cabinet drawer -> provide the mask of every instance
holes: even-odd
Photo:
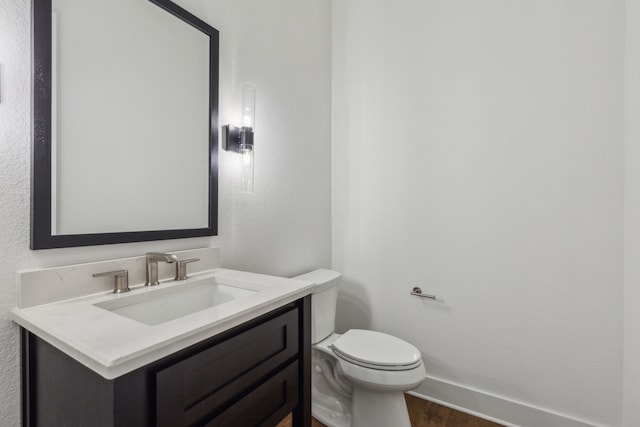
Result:
[[[253,426],[258,427],[275,425],[294,409],[298,402],[297,394],[298,384],[298,362],[293,362],[287,367],[256,388],[213,419],[205,423],[205,427]]]
[[[156,425],[169,427],[201,425],[204,420],[211,419],[234,405],[238,396],[243,396],[265,380],[266,376],[271,375],[298,353],[299,349],[298,336],[298,309],[295,308],[280,315],[156,373]]]

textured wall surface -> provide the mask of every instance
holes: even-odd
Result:
[[[29,232],[29,108],[29,24],[28,1],[0,2],[0,254],[3,261],[0,265],[0,329],[0,426],[17,426],[18,422],[20,395],[19,390],[19,337],[17,327],[9,321],[7,313],[16,304],[15,273],[17,266],[29,264],[30,255],[27,249]]]
[[[222,246],[222,264],[226,267],[289,276],[317,267],[330,267],[330,7],[325,1],[283,0],[267,4],[258,0],[226,1],[184,1],[180,3],[221,31],[220,122],[238,121],[240,113],[240,86],[243,81],[252,81],[257,85],[256,128],[256,194],[238,194],[237,156],[221,153],[220,180],[219,237],[120,245],[35,251],[29,251],[30,92],[30,1],[25,0],[0,1],[0,260],[0,410],[0,426],[19,426],[19,364],[18,329],[8,319],[8,312],[16,303],[15,272],[22,269],[62,265],[139,255],[151,250],[168,251],[215,245]]]
[[[623,79],[624,43],[624,1],[574,0],[510,1],[338,0],[333,2],[333,129],[333,268],[345,273],[347,298],[341,326],[369,318],[373,327],[406,338],[422,351],[429,375],[476,390],[601,425],[620,426],[622,394]],[[416,284],[444,300],[434,304],[408,295]],[[358,308],[361,316],[353,316],[355,299],[369,303]]]

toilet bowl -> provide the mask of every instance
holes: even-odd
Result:
[[[342,274],[334,271],[321,269],[296,277],[300,279],[316,282],[316,286],[312,295],[312,413],[314,417],[329,427],[411,427],[404,398],[404,392],[414,389],[424,380],[426,373],[419,350],[409,343],[391,335],[369,330],[353,329],[341,334],[335,333],[335,311],[337,299],[337,288]]]

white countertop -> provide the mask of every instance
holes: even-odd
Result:
[[[155,287],[133,286],[130,293],[120,294],[105,292],[33,306],[13,309],[11,314],[14,321],[107,379],[113,379],[203,340],[213,336],[311,293],[315,286],[313,282],[217,268],[192,275],[186,282],[165,281]],[[229,283],[236,281],[255,284],[257,292],[156,325],[150,325],[130,319],[94,305],[132,296],[180,286],[211,277]]]

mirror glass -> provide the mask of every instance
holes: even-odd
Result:
[[[212,235],[216,233],[217,205],[217,122],[218,36],[216,30],[170,1],[92,0],[34,0],[34,129],[32,199],[32,249]]]

